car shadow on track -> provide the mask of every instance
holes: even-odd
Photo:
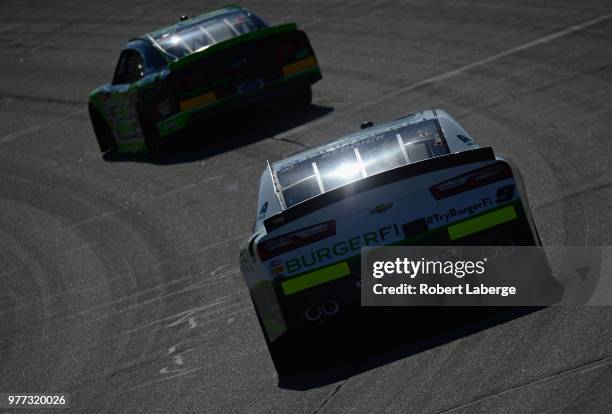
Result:
[[[248,145],[315,120],[333,112],[333,107],[312,104],[298,109],[287,109],[277,105],[262,105],[254,110],[237,112],[201,126],[192,128],[189,132],[178,137],[174,137],[165,150],[165,154],[160,157],[153,157],[147,154],[131,154],[105,153],[102,157],[108,162],[141,162],[165,165],[195,162]]]
[[[527,315],[543,308],[522,308],[444,308],[407,310],[403,309],[390,311],[384,310],[385,314],[375,313],[371,319],[342,329],[324,329],[309,345],[311,351],[296,357],[304,359],[290,374],[279,375],[278,385],[281,389],[306,390],[332,384],[370,370],[428,350]]]

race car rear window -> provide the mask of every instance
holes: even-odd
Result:
[[[401,136],[410,162],[415,162],[447,154],[449,151],[445,141],[438,130],[419,124],[409,126],[402,130]]]
[[[313,197],[320,194],[320,188],[317,181],[315,177],[313,176],[292,186],[288,188],[283,191],[283,196],[287,207],[290,207],[296,204],[305,200]]]
[[[331,190],[363,177],[361,166],[359,162],[354,148],[346,147],[337,150],[319,155],[312,160],[316,167],[325,191]]]
[[[397,133],[393,131],[366,139],[362,143],[359,147],[359,152],[363,162],[367,174],[371,175],[398,167],[405,164],[405,160],[397,137]]]
[[[435,120],[428,120],[414,124],[396,124],[370,133],[366,131],[348,136],[315,149],[310,150],[292,157],[287,161],[282,161],[274,164],[273,168],[277,189],[281,193],[286,208],[359,179],[408,164],[447,154],[449,149],[445,139]]]
[[[258,17],[252,13],[244,10],[238,10],[211,17],[206,17],[189,24],[175,26],[169,31],[157,34],[152,36],[155,42],[167,53],[176,58],[180,58],[189,54],[203,49],[213,44],[256,30],[266,27],[265,23]]]

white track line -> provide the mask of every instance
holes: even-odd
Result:
[[[516,391],[520,392],[533,386],[536,387],[545,384],[550,384],[561,381],[566,380],[570,377],[587,373],[594,370],[605,369],[612,364],[612,357],[608,356],[595,361],[589,362],[583,365],[546,376],[524,384],[512,387],[494,394],[442,411],[440,413],[449,413],[457,411],[465,412],[470,410],[465,409],[476,406],[484,401],[489,401],[501,396],[506,396]],[[566,407],[554,407],[557,408],[568,408]]]
[[[473,69],[487,64],[500,59],[554,40],[585,29],[612,18],[612,13],[610,13],[566,28],[548,35],[526,43],[458,68],[438,75],[433,76],[382,95],[377,98],[365,101],[360,104],[351,107],[345,111],[337,112],[332,116],[323,118],[282,133],[274,136],[279,139],[284,139],[294,135],[302,131],[309,129],[314,125],[322,124],[333,120],[337,117],[361,111],[389,99],[426,85],[448,79]]]

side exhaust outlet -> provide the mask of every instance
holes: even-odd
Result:
[[[316,305],[312,305],[308,307],[307,307],[304,313],[305,318],[309,321],[313,322],[318,320],[320,319],[322,315],[322,311],[320,307]]]
[[[329,299],[324,301],[322,305],[322,310],[324,314],[329,316],[334,315],[338,312],[340,308],[340,304],[337,300]]]

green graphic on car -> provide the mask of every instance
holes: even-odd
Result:
[[[206,139],[206,123],[239,109],[247,109],[261,100],[281,101],[297,106],[309,104],[312,99],[311,85],[321,79],[321,71],[307,35],[293,23],[270,27],[254,13],[237,6],[229,6],[200,16],[184,19],[175,24],[130,40],[121,53],[111,82],[95,89],[89,96],[89,114],[101,152],[142,153],[161,154],[167,142],[191,127],[198,128],[198,134]]]

